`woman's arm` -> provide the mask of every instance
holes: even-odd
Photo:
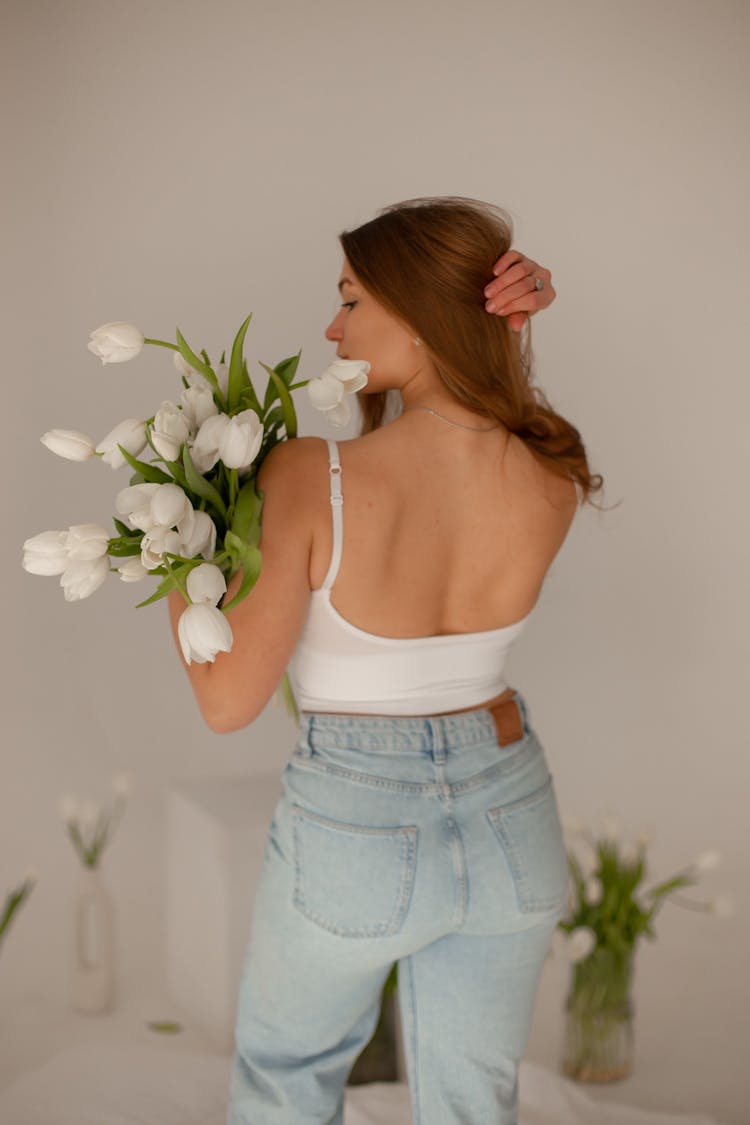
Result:
[[[220,652],[213,663],[185,663],[178,640],[178,621],[186,602],[176,591],[168,596],[169,613],[174,639],[200,709],[208,726],[217,733],[226,733],[243,728],[257,718],[272,697],[293,654],[307,615],[310,595],[309,564],[313,530],[308,482],[316,480],[324,471],[326,459],[318,447],[324,439],[310,437],[281,442],[266,457],[258,473],[258,488],[264,492],[261,541],[262,565],[260,577],[246,598],[226,614],[233,632],[232,652]],[[238,573],[229,584],[228,601],[242,577]]]

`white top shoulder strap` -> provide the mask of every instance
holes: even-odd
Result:
[[[330,590],[335,580],[340,565],[343,541],[343,517],[342,470],[337,443],[332,439],[327,439],[329,453],[330,502],[332,509],[333,535],[333,546],[330,566],[322,587]]]

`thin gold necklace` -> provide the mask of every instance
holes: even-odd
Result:
[[[488,432],[491,430],[496,430],[500,428],[497,424],[489,427],[480,427],[470,426],[450,420],[438,412],[431,408],[424,406],[416,406],[404,410],[403,413],[415,410],[421,410],[432,414],[451,425],[468,430],[479,432]]]

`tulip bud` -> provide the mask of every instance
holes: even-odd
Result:
[[[119,514],[126,516],[131,527],[146,531],[156,522],[153,518],[151,512],[151,501],[161,485],[157,483],[148,482],[127,487],[118,492],[115,498],[115,507]]]
[[[131,456],[136,457],[140,456],[147,444],[145,429],[145,423],[136,419],[127,419],[113,428],[99,444],[95,452],[102,455],[102,460],[114,470],[123,467],[127,461],[118,446],[122,446]]]
[[[112,790],[116,797],[125,800],[129,798],[133,792],[133,782],[132,777],[129,773],[121,772],[114,775],[112,779]]]
[[[175,461],[179,456],[182,444],[187,441],[189,430],[188,420],[180,409],[170,401],[164,401],[156,413],[150,434],[150,441],[157,453],[167,461]]]
[[[191,386],[183,391],[181,397],[181,402],[183,413],[189,425],[189,434],[195,434],[203,423],[210,417],[218,414],[218,408],[214,402],[212,390],[203,380],[201,385]]]
[[[109,535],[107,529],[100,525],[91,523],[71,526],[68,530],[66,544],[69,560],[89,560],[98,559],[107,554]]]
[[[216,368],[215,372],[219,388],[224,396],[226,397],[228,389],[229,370],[227,363],[219,363]]]
[[[218,567],[208,563],[203,563],[191,570],[187,577],[187,592],[193,604],[204,603],[215,607],[226,591],[226,581],[222,572]]]
[[[96,591],[105,581],[110,571],[109,558],[105,555],[99,558],[71,560],[62,574],[60,584],[63,589],[65,600],[70,602],[84,599]]]
[[[585,882],[585,897],[587,902],[591,905],[595,905],[602,901],[603,893],[603,887],[600,880],[596,876],[592,876]]]
[[[168,528],[173,527],[179,523],[193,507],[182,488],[176,484],[165,483],[158,486],[158,490],[153,495],[151,501],[151,515],[155,523]]]
[[[133,556],[120,566],[117,569],[122,581],[127,582],[136,582],[147,576],[149,572],[144,566],[140,556]]]
[[[215,551],[217,533],[216,526],[207,512],[191,509],[177,525],[177,530],[181,540],[181,548],[179,552],[183,557],[193,558],[199,554],[206,559],[213,558]]]
[[[241,470],[249,468],[260,449],[264,432],[262,424],[255,411],[248,409],[230,418],[219,439],[219,455],[226,467]]]
[[[219,651],[230,652],[233,642],[232,630],[226,617],[220,610],[206,603],[199,603],[188,606],[182,613],[178,621],[178,636],[185,661],[189,664],[194,661],[198,663],[213,662]]]
[[[567,945],[566,952],[568,959],[572,964],[583,960],[592,952],[596,945],[596,935],[593,930],[588,927],[578,927],[570,933]]]
[[[94,441],[85,434],[78,431],[59,429],[53,429],[43,434],[40,440],[50,451],[63,458],[75,461],[85,461],[94,455],[95,451]]]
[[[68,531],[46,531],[27,539],[23,544],[23,555],[22,564],[25,570],[31,574],[49,576],[62,574],[68,563],[67,541]]]
[[[190,451],[191,458],[198,472],[203,474],[209,471],[216,463],[219,458],[220,439],[230,422],[229,418],[226,414],[220,413],[206,419],[200,428],[192,444]]]
[[[699,854],[692,866],[694,873],[702,873],[711,870],[719,865],[721,858],[721,853],[713,849]]]
[[[717,916],[726,917],[734,916],[736,911],[734,901],[729,897],[725,895],[720,895],[711,900],[709,904],[709,911]]]
[[[144,345],[144,336],[137,327],[124,322],[110,322],[93,331],[90,335],[88,346],[89,350],[101,360],[102,364],[124,362],[138,355]]]

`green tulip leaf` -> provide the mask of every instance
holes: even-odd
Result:
[[[208,382],[215,391],[219,389],[217,377],[209,365],[204,362],[200,357],[193,352],[177,327],[176,334],[179,352],[190,366],[200,373]]]
[[[252,312],[244,321],[235,338],[232,349],[229,368],[227,398],[228,408],[231,413],[239,403],[242,392],[247,389],[247,384],[249,380],[243,368],[243,349],[244,341],[252,315]]]
[[[229,530],[224,537],[224,546],[234,558],[238,559],[243,571],[242,583],[237,593],[228,603],[222,605],[222,610],[226,611],[242,601],[256,583],[260,575],[262,564],[261,552],[256,547],[250,546]]]
[[[264,494],[256,489],[256,478],[254,477],[243,485],[239,493],[235,506],[231,530],[242,542],[254,547],[258,545],[260,538],[260,520]]]
[[[136,609],[153,603],[165,597],[174,590],[179,590],[178,580],[187,574],[191,568],[190,566],[175,567],[172,572],[168,572],[153,594],[145,600],[137,604]]]
[[[186,444],[182,447],[182,456],[187,484],[190,490],[213,505],[221,515],[223,520],[227,521],[227,513],[225,504],[218,490],[198,472],[195,467]]]
[[[297,354],[281,361],[274,368],[277,373],[284,381],[288,388],[290,386],[296,373],[301,357],[301,349]]]
[[[257,413],[259,417],[262,417],[262,409],[248,372],[246,360],[243,358],[242,364],[243,368],[243,387],[238,405],[240,409],[252,408]]]
[[[144,479],[140,483],[144,481],[152,483],[174,483],[172,479],[169,475],[152,464],[140,461],[133,457],[122,445],[118,446],[129,465]]]
[[[110,556],[118,558],[135,556],[141,554],[141,546],[140,541],[133,541],[113,540],[110,544],[107,552]]]
[[[285,383],[275,370],[261,362],[260,364],[268,374],[270,379],[274,386],[279,398],[285,426],[288,439],[296,437],[297,431],[296,413],[290,393]]]
[[[127,538],[135,535],[139,535],[143,534],[139,531],[135,531],[126,525],[126,524],[115,517],[113,517],[113,522],[117,530],[121,536]]]
[[[173,1021],[152,1021],[147,1024],[149,1029],[157,1033],[172,1034],[180,1033],[184,1028],[179,1022]]]
[[[188,485],[186,474],[182,466],[179,462],[165,461],[165,463],[173,477],[175,482],[187,493],[191,491]]]

